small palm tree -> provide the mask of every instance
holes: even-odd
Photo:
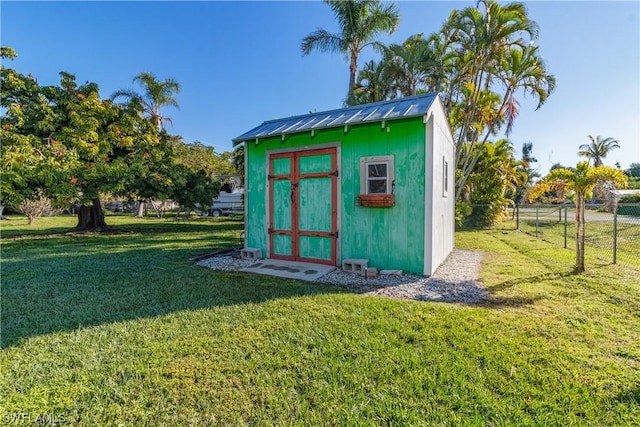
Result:
[[[539,171],[533,167],[532,163],[537,163],[537,159],[532,155],[533,149],[533,142],[527,142],[523,144],[522,151],[522,156],[518,163],[517,168],[522,178],[521,182],[518,183],[514,196],[514,202],[518,204],[521,203],[523,197],[532,186],[535,179],[540,177]],[[515,203],[513,213],[515,214]]]
[[[420,87],[424,87],[428,65],[428,61],[431,61],[433,56],[429,42],[423,38],[422,34],[416,34],[408,38],[401,44],[393,44],[385,49],[385,61],[396,84],[398,90],[402,96],[409,96],[416,95]]]
[[[364,64],[363,69],[359,72],[357,85],[353,89],[351,98],[347,101],[351,105],[356,105],[382,101],[386,100],[392,96],[392,81],[389,75],[389,71],[384,61],[376,62],[372,60]]]
[[[576,230],[576,261],[575,272],[582,272],[585,270],[584,259],[585,224],[584,217],[586,195],[592,191],[599,183],[610,182],[619,187],[625,188],[628,182],[625,174],[621,170],[606,166],[599,166],[591,167],[588,161],[578,162],[575,170],[560,168],[552,170],[543,180],[538,182],[531,190],[528,197],[530,201],[534,200],[544,193],[549,191],[553,188],[558,188],[562,190],[573,190],[576,195],[576,212],[575,216]]]
[[[588,144],[584,144],[580,145],[578,154],[581,156],[586,157],[590,160],[593,160],[593,166],[602,166],[603,164],[602,158],[605,158],[610,151],[615,148],[620,148],[619,141],[611,137],[604,138],[598,135],[596,139],[591,135],[587,135],[591,142]]]
[[[321,52],[340,53],[347,54],[350,60],[349,69],[349,86],[346,100],[351,99],[351,93],[355,86],[358,67],[358,58],[363,49],[374,44],[377,36],[381,33],[386,33],[390,34],[394,32],[399,22],[399,13],[397,7],[393,4],[383,4],[378,0],[325,0],[332,10],[340,28],[340,33],[331,33],[323,29],[319,29],[303,38],[301,45],[302,54],[307,55],[315,49]]]
[[[160,113],[160,108],[167,106],[179,107],[176,96],[180,89],[180,85],[175,80],[170,78],[160,82],[153,73],[147,72],[143,72],[133,78],[133,82],[139,82],[144,88],[143,94],[130,90],[120,90],[111,95],[112,100],[121,97],[125,97],[130,101],[139,102],[142,106],[144,110],[157,125],[159,129],[163,128],[165,121],[172,124],[172,119]]]

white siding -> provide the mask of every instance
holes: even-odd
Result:
[[[455,147],[447,119],[442,105],[438,97],[429,111],[426,129],[426,139],[427,149],[426,162],[425,202],[427,209],[425,215],[425,252],[424,275],[432,275],[454,248],[455,214]],[[445,193],[444,162],[448,164],[447,173],[448,189]]]

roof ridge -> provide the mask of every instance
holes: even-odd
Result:
[[[234,145],[246,141],[278,135],[282,135],[356,124],[391,120],[419,116],[427,112],[439,94],[435,92],[428,93],[365,104],[356,105],[342,108],[268,120],[238,137],[233,139]]]
[[[367,107],[380,106],[391,103],[398,103],[413,99],[432,97],[438,96],[438,92],[426,92],[428,93],[414,95],[388,100],[350,106],[328,110],[319,111],[300,115],[294,115],[280,118],[276,118],[264,121],[263,124],[265,124],[282,120],[291,120],[304,117],[322,114],[327,114],[340,111],[344,111],[352,109],[357,109]]]

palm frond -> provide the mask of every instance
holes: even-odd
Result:
[[[301,51],[303,55],[308,55],[312,50],[317,50],[323,53],[329,52],[330,53],[346,53],[346,47],[345,42],[339,35],[331,33],[323,29],[319,29],[314,32],[304,37],[301,43]]]
[[[122,89],[110,94],[112,95],[108,98],[113,101],[118,98],[125,97],[123,98],[127,98],[130,100],[134,98],[139,98],[140,96],[137,92],[131,89]]]

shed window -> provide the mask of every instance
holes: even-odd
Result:
[[[448,162],[446,161],[444,155],[443,157],[443,197],[447,197],[448,193],[448,188],[449,184],[448,179],[449,175],[448,170]]]
[[[394,168],[393,161],[393,156],[375,156],[373,157],[364,157],[360,159],[360,174],[361,178],[360,187],[360,194],[393,194],[393,172]]]

